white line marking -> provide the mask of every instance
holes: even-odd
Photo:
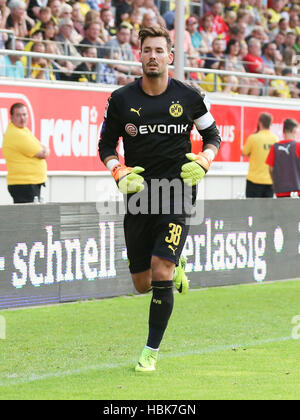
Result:
[[[0,387],[23,384],[39,381],[51,378],[60,378],[75,375],[80,375],[90,371],[98,370],[100,372],[106,371],[119,368],[126,367],[130,365],[134,366],[137,360],[129,360],[125,362],[113,364],[105,363],[107,364],[92,365],[76,369],[53,373],[52,372],[40,375],[34,374],[24,377],[17,377],[17,374],[7,375],[5,380],[0,381]],[[197,355],[213,353],[226,350],[257,346],[258,345],[286,341],[294,339],[290,336],[286,337],[271,338],[264,340],[259,340],[255,342],[251,342],[242,344],[236,344],[213,346],[198,350],[191,350],[183,352],[165,354],[160,354],[160,359],[169,359],[177,357],[183,357],[193,355]]]

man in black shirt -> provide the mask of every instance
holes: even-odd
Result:
[[[138,35],[141,41],[141,59],[143,70],[143,77],[113,92],[109,99],[99,143],[100,158],[111,172],[117,183],[119,189],[127,199],[127,213],[124,219],[124,229],[130,270],[135,288],[139,293],[146,293],[152,289],[153,296],[150,304],[148,340],[136,367],[136,371],[148,372],[155,370],[159,346],[173,309],[173,280],[178,291],[184,294],[188,288],[188,281],[184,273],[184,259],[180,257],[188,232],[186,208],[179,200],[184,199],[194,200],[196,191],[195,185],[203,178],[216,154],[221,140],[213,117],[210,112],[205,98],[198,90],[168,76],[168,65],[173,62],[172,45],[168,31],[158,26],[143,28]],[[196,155],[191,152],[190,133],[195,123],[204,141],[203,152]],[[125,165],[120,164],[116,151],[119,136],[123,137]],[[136,214],[136,204],[143,203],[148,198],[147,206]],[[152,188],[158,185],[170,186],[169,191]]]

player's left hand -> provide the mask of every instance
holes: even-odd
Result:
[[[209,169],[211,164],[211,157],[201,151],[199,154],[187,153],[186,156],[191,162],[184,164],[181,169],[182,171],[180,175],[183,180],[188,186],[193,186],[197,184],[202,180],[206,173]]]

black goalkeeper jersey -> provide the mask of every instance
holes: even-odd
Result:
[[[119,137],[123,137],[125,164],[130,167],[141,166],[146,170],[142,174],[146,181],[155,178],[160,179],[164,178],[169,179],[180,178],[181,166],[188,161],[185,155],[191,151],[190,135],[194,122],[202,137],[204,144],[208,143],[219,147],[221,139],[214,120],[209,110],[209,106],[204,95],[196,89],[175,79],[170,79],[166,91],[156,96],[150,96],[141,89],[141,78],[114,91],[109,99],[101,132],[99,144],[99,152],[102,161],[109,156],[117,156],[116,149]]]

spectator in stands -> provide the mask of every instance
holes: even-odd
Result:
[[[27,38],[31,29],[34,25],[34,20],[28,17],[26,10],[26,4],[21,0],[11,0],[9,3],[9,7],[12,13],[8,17],[6,23],[6,29],[13,30],[16,37],[23,38]]]
[[[139,10],[134,9],[130,15],[129,22],[138,33],[141,27],[142,18],[138,11]]]
[[[90,10],[94,10],[99,11],[100,9],[99,5],[98,0],[85,0],[88,5],[90,8]]]
[[[297,58],[296,51],[292,48],[285,48],[285,49],[282,55],[282,67],[289,67],[293,69],[293,74],[295,77],[298,73]]]
[[[227,10],[229,11],[224,12],[224,20],[227,25],[229,28],[230,31],[230,27],[232,27],[236,22],[237,17],[236,13],[232,10]],[[228,31],[226,38],[226,39],[229,38],[228,33],[230,32]]]
[[[264,30],[263,26],[259,25],[256,25],[252,30],[250,35],[245,38],[246,42],[249,42],[250,39],[257,39],[261,44],[262,45],[270,40],[267,34]]]
[[[300,19],[298,14],[291,14],[289,18],[288,27],[288,31],[289,31],[293,32],[296,36],[300,35]]]
[[[5,29],[6,27],[6,25],[7,19],[10,14],[10,10],[8,6],[7,5],[7,0],[0,0],[0,6],[1,16],[0,25],[0,29]],[[3,40],[6,41],[7,39]]]
[[[25,73],[24,70],[24,66],[21,60],[21,56],[10,55],[8,51],[8,55],[2,56],[1,55],[2,59],[0,71],[0,75],[16,79],[24,78]],[[24,45],[22,41],[17,39],[15,42],[15,51],[24,51]],[[6,44],[6,49],[8,50],[12,50],[13,40],[9,39]]]
[[[71,36],[73,28],[73,23],[71,19],[61,19],[59,22],[59,32],[56,38],[56,40],[60,54],[66,56],[78,57],[78,60],[72,61],[67,60],[59,61],[60,65],[68,69],[68,73],[62,73],[60,76],[62,80],[69,80],[71,73],[74,69],[81,61],[81,56],[80,54],[72,42]]]
[[[79,35],[81,36],[81,40],[83,39],[85,35],[84,32],[84,16],[82,15],[80,7],[78,3],[74,3],[72,9],[72,13],[71,18],[73,22],[74,28]]]
[[[78,0],[77,2],[80,8],[82,14],[85,18],[86,15],[91,9],[88,3],[84,0]]]
[[[213,31],[217,33],[218,36],[222,38],[226,38],[229,28],[227,24],[225,22],[222,15],[223,11],[223,7],[222,2],[217,0],[218,1],[215,1],[211,8],[211,13],[213,17]]]
[[[44,37],[44,33],[43,30],[39,29],[36,29],[30,36],[30,41],[26,43],[25,47],[24,48],[25,51],[31,51],[32,47],[35,42],[42,42]],[[23,61],[25,68],[26,66],[27,58],[28,57],[24,57],[22,58],[26,58],[26,60],[24,63]]]
[[[56,80],[54,73],[49,60],[45,58],[41,57],[32,57],[31,61],[30,76],[30,77],[35,79],[50,80]],[[32,46],[31,51],[36,53],[45,54],[46,51],[45,46],[42,42],[35,42]]]
[[[237,14],[236,24],[245,24],[246,30],[246,36],[247,36],[251,33],[255,26],[254,15],[251,10],[247,9],[240,9],[239,7]]]
[[[224,40],[217,38],[215,38],[212,44],[212,52],[206,55],[206,59],[204,64],[204,68],[208,68],[208,69],[212,68],[214,69],[218,68],[219,64],[220,61],[225,59],[224,53],[225,49]]]
[[[145,13],[150,14],[151,14],[153,18],[154,24],[159,24],[159,25],[164,27],[166,26],[165,22],[163,18],[160,14],[158,9],[154,2],[154,0],[144,0],[143,5],[139,8],[140,14],[142,15],[142,19]]]
[[[297,35],[295,44],[294,45],[294,49],[296,52],[298,56],[300,52],[300,35]]]
[[[271,132],[270,128],[274,117],[270,114],[264,112],[259,115],[257,127],[257,131],[246,139],[246,142],[242,150],[242,154],[249,157],[249,167],[246,184],[246,198],[256,198],[273,197],[272,179],[271,179],[266,161],[269,151],[273,144],[279,140],[277,136]]]
[[[41,8],[46,8],[47,6],[48,0],[29,0],[29,2],[27,2],[28,6],[27,10],[28,16],[34,20],[39,20],[40,18],[40,12]]]
[[[141,23],[141,28],[149,28],[153,27],[154,24],[155,26],[155,18],[152,13],[146,12],[145,14],[144,12]]]
[[[112,12],[110,8],[102,8],[100,12],[100,16],[101,20],[103,23],[104,29],[107,31],[109,39],[114,36],[116,35],[117,30],[114,23],[114,17]]]
[[[269,167],[270,175],[273,181],[274,190],[277,197],[290,197],[293,192],[296,196],[300,196],[300,142],[296,141],[297,137],[298,123],[295,119],[284,119],[283,128],[283,134],[284,140],[276,143],[272,146],[267,157],[266,162]]]
[[[226,64],[225,68],[228,69],[228,63],[230,62],[234,71],[245,73],[245,69],[241,60],[240,55],[241,45],[239,41],[231,39],[228,43],[225,53]],[[238,85],[239,83],[238,92],[241,94],[251,94],[251,91],[255,84],[255,80],[247,77],[238,79]]]
[[[228,36],[230,40],[231,39],[236,40],[240,42],[245,41],[246,33],[246,25],[243,23],[238,23],[240,24],[235,24],[229,28]]]
[[[133,81],[134,79],[132,76],[124,74],[123,72],[119,72],[119,71],[115,69],[116,66],[112,64],[101,63],[99,70],[99,77],[100,83],[111,84],[124,85]],[[103,58],[109,58],[110,56],[110,52],[111,51],[107,50]]]
[[[208,14],[203,16],[202,20],[202,24],[199,31],[200,31],[202,37],[205,43],[208,47],[208,52],[212,52],[212,44],[214,39],[217,38],[217,34],[213,29],[213,19],[212,15]]]
[[[198,67],[198,60],[200,57],[199,53],[196,51],[192,44],[191,36],[189,32],[186,29],[184,32],[184,44],[185,60],[185,64],[186,66],[195,68]],[[169,31],[170,37],[173,43],[174,46],[175,42],[175,29],[177,28],[175,28]]]
[[[96,83],[97,79],[97,74],[96,72],[97,68],[97,63],[88,62],[84,59],[81,64],[80,64],[75,68],[72,77],[72,81],[87,82]],[[94,47],[90,45],[91,46],[82,47],[81,50],[81,55],[85,58],[97,58],[97,49]]]
[[[209,92],[220,92],[233,94],[237,94],[238,84],[238,78],[233,75],[219,75],[212,73],[207,73],[199,85],[205,90]],[[225,68],[226,65],[224,61],[220,61],[215,69],[220,70],[225,70],[232,71],[233,69],[231,61],[227,63],[227,68]]]
[[[289,20],[287,18],[283,17],[282,17],[278,23],[278,25],[272,32],[272,37],[276,37],[275,36],[278,32],[282,32],[285,36],[288,33],[289,29]]]
[[[271,0],[271,7],[268,8],[266,12],[268,27],[269,30],[272,31],[277,28],[279,22],[282,17],[283,17],[282,14],[285,2],[283,1],[285,0]]]
[[[294,47],[296,41],[296,37],[295,33],[292,32],[288,32],[286,36],[285,35],[285,40],[283,46],[284,44],[284,48],[294,48]]]
[[[49,21],[55,21],[52,19],[51,10],[49,7],[40,7],[39,10],[38,20],[36,22],[33,28],[31,29],[30,34],[31,35],[37,30],[42,28],[43,30]]]
[[[257,73],[259,74],[264,73],[270,75],[274,75],[275,73],[274,69],[270,69],[269,67],[265,66],[263,60],[261,56],[261,44],[259,40],[255,38],[251,38],[248,44],[248,53],[243,60],[247,62],[246,66],[248,72],[253,73]],[[257,79],[257,84],[262,88],[265,83],[265,79]],[[262,94],[262,90],[260,88],[260,94]]]
[[[262,57],[265,66],[266,66],[269,68],[274,70],[275,73],[275,53],[277,49],[277,47],[275,43],[274,42],[270,42],[266,44],[265,43],[263,50],[264,51]]]
[[[130,43],[135,59],[135,61],[139,61],[140,59],[140,45],[138,33],[134,28],[131,30]]]
[[[100,38],[101,30],[101,25],[99,22],[91,21],[93,22],[86,23],[84,29],[85,36],[81,42],[82,45],[92,45],[97,48],[98,59],[99,58],[101,58],[103,49],[105,48],[105,44],[102,38]]]
[[[5,48],[5,42],[7,41],[8,37],[7,33],[4,32],[0,32],[0,48],[3,49]],[[1,7],[0,10],[0,29],[4,29],[5,27],[6,22],[3,24],[4,19],[3,17]],[[4,20],[6,21],[6,19]]]
[[[134,8],[133,4],[133,0],[123,0],[125,1],[118,2],[116,6],[115,17],[115,21],[116,27],[119,27],[122,22],[127,20],[128,21],[129,21],[129,17],[132,12]]]
[[[280,52],[282,54],[285,48],[284,41],[285,43],[285,35],[283,33],[279,32],[275,35],[273,42],[276,44],[277,48]]]
[[[80,7],[78,3],[74,3],[72,9],[71,19],[72,19],[74,27],[74,29],[77,33],[77,34],[81,36],[80,42],[84,37],[84,28],[83,30],[84,24],[84,18],[81,12]]]
[[[48,2],[48,6],[49,6],[51,10],[52,16],[53,19],[56,24],[57,25],[58,25],[60,17],[61,12],[61,8],[62,2],[61,4],[60,0],[49,0]]]
[[[71,42],[75,44],[79,44],[83,37],[76,31],[74,27],[74,23],[72,17],[72,13],[73,11],[72,6],[66,3],[64,4],[62,4],[61,9],[60,20],[65,19],[71,19],[73,23],[72,33],[71,34],[70,38]]]
[[[190,16],[186,21],[186,29],[190,34],[192,45],[193,47],[198,53],[205,54],[208,52],[208,47],[205,43],[201,34],[198,29],[199,29],[199,22],[197,18],[193,16]]]
[[[126,61],[136,61],[130,45],[130,41],[131,31],[127,25],[122,24],[118,29],[116,37],[111,39],[104,45],[105,49],[109,52],[109,58],[114,59]],[[118,71],[125,74],[136,75],[141,75],[142,71],[140,67],[124,65],[119,64],[114,67]]]
[[[8,190],[13,199],[14,203],[27,203],[34,202],[35,197],[40,198],[41,186],[45,184],[47,176],[46,173],[47,170],[46,159],[49,155],[49,149],[41,144],[40,142],[27,127],[28,117],[28,112],[26,106],[22,103],[14,103],[10,109],[10,114],[11,120],[4,135],[2,149],[6,163],[8,172],[7,177]]]
[[[48,65],[51,71],[56,80],[61,80],[61,74],[64,73],[68,73],[69,71],[68,69],[58,64],[58,62],[53,59],[49,59],[48,61]],[[60,55],[57,44],[55,41],[49,41],[45,43],[45,50],[46,54],[51,54]]]
[[[50,20],[50,21],[46,23],[44,30],[44,40],[47,41],[55,41],[55,39],[58,33],[58,27],[53,20]]]
[[[71,36],[72,36],[72,31],[74,27],[73,22],[70,18],[65,18],[67,19],[61,19],[58,26],[59,32],[57,36],[56,37],[56,41],[58,44],[58,50],[59,48],[61,54],[64,55],[70,56],[81,57],[81,56],[78,51],[73,44]]]
[[[272,96],[284,98],[291,98],[292,96],[291,94],[290,83],[282,79],[278,78],[279,79],[271,80],[270,82],[270,86],[271,88],[269,92]],[[292,77],[292,69],[287,67],[282,69],[281,75],[284,77]]]

